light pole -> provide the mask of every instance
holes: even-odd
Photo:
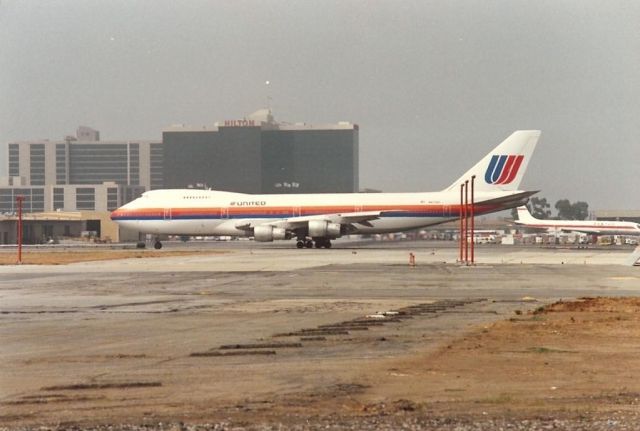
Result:
[[[459,262],[463,262],[463,244],[462,240],[463,236],[463,201],[464,187],[464,183],[460,183],[460,193],[459,216],[460,221],[459,242]]]
[[[23,230],[22,217],[22,207],[24,199],[23,195],[16,196],[16,201],[18,208],[17,236],[18,252],[17,264],[22,264],[22,234]]]
[[[475,214],[474,185],[476,175],[472,175],[471,180],[471,204],[470,208],[471,216],[471,263],[473,266],[474,262],[474,253],[475,231],[475,223],[474,218]]]
[[[468,190],[469,180],[465,180],[464,209],[464,215],[465,219],[464,228],[464,238],[465,244],[464,255],[464,259],[465,263],[468,263],[468,225]]]

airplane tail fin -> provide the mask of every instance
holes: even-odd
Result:
[[[477,176],[474,185],[475,191],[514,191],[518,189],[536,145],[540,137],[541,131],[537,130],[520,130],[514,132],[488,154],[479,162],[446,189],[451,190],[458,187],[466,180],[470,180],[472,175]]]
[[[517,208],[517,213],[518,217],[517,222],[524,223],[522,224],[534,223],[538,220],[537,219],[533,217],[526,206],[521,206]]]

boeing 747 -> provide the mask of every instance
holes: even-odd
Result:
[[[252,237],[257,241],[266,242],[296,238],[298,248],[330,248],[332,240],[348,234],[372,234],[397,232],[426,227],[458,219],[464,207],[460,204],[460,184],[475,175],[475,214],[480,215],[524,205],[535,191],[521,191],[519,186],[540,136],[540,131],[528,131],[516,131],[448,187],[436,192],[393,193],[278,194],[257,195],[211,190],[187,189],[169,189],[148,191],[138,198],[112,212],[111,218],[122,226],[156,236],[155,249],[162,248],[159,235],[211,235]]]

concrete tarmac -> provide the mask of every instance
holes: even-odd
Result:
[[[0,266],[0,425],[53,424],[62,421],[117,423],[121,421],[154,418],[197,420],[261,401],[321,394],[371,379],[366,370],[384,360],[430,351],[471,328],[555,301],[586,296],[637,296],[640,290],[640,268],[620,265],[631,250],[562,250],[535,248],[478,247],[476,267],[456,266],[457,248],[436,243],[415,242],[355,244],[338,242],[333,250],[301,250],[243,242],[215,245],[229,252],[223,254],[82,263],[60,266]],[[400,320],[387,319],[358,330],[343,322],[372,319],[377,312],[407,310],[410,306],[424,311]],[[245,345],[242,355],[224,356],[226,345]],[[417,266],[408,266],[408,253],[415,253]],[[321,329],[343,327],[333,335]],[[432,310],[427,305],[441,304]]]
[[[417,264],[436,264],[440,263],[455,264],[459,258],[459,250],[454,242],[405,241],[395,242],[358,242],[337,240],[332,249],[296,249],[292,241],[277,243],[257,243],[250,241],[191,243],[167,242],[163,250],[188,249],[193,248],[222,250],[228,253],[209,256],[174,257],[147,259],[129,259],[96,263],[85,262],[61,266],[0,266],[0,273],[65,272],[73,271],[90,272],[162,272],[169,270],[178,272],[211,271],[239,272],[256,271],[287,271],[331,265],[352,265],[365,264],[398,265],[409,264],[409,253],[415,254]],[[481,245],[476,247],[475,259],[477,264],[531,264],[624,265],[632,251],[629,247],[618,249],[604,247],[594,248],[553,248],[534,246],[515,246]]]

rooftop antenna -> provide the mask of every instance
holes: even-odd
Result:
[[[272,98],[268,90],[269,90],[270,82],[271,81],[267,80],[265,81],[265,85],[267,88],[267,108],[270,113],[271,111],[271,106]]]

